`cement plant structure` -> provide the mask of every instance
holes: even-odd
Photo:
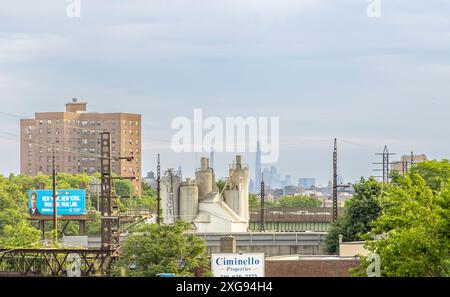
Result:
[[[161,180],[161,194],[163,223],[168,224],[172,224],[177,220],[182,220],[192,224],[194,228],[195,232],[201,233],[216,232],[248,232],[250,215],[249,212],[249,176],[248,167],[242,164],[241,156],[238,155],[229,170],[229,175],[222,190],[220,190],[216,184],[214,171],[210,166],[208,157],[201,157],[201,167],[195,171],[195,180],[187,179],[183,181],[180,173],[171,169],[167,170]]]

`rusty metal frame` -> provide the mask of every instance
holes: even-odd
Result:
[[[110,271],[107,262],[112,261],[110,251],[102,249],[88,249],[84,250],[76,249],[20,249],[12,250],[0,249],[0,275],[5,275],[38,276],[67,276],[67,270],[71,264],[67,260],[69,254],[76,254],[80,256],[81,263],[81,276],[89,276],[100,275],[102,276],[109,275]]]

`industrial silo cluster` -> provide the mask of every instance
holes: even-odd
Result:
[[[192,224],[197,232],[247,232],[249,223],[249,204],[248,200],[249,196],[248,190],[249,180],[248,168],[242,164],[241,156],[236,156],[235,162],[230,166],[229,175],[225,183],[225,187],[220,191],[216,184],[214,171],[210,167],[208,158],[201,158],[201,167],[195,171],[195,180],[187,179],[184,182],[180,173],[171,169],[167,170],[161,180],[161,195],[163,214],[163,222],[166,224],[172,224],[177,220],[182,220]]]

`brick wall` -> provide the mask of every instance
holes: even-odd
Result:
[[[348,270],[359,265],[360,260],[354,259],[356,260],[281,260],[279,261],[273,260],[265,262],[265,276],[268,277],[347,277],[351,276]]]

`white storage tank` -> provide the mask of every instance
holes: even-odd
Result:
[[[197,185],[192,181],[190,179],[186,179],[186,182],[182,183],[180,187],[180,219],[190,223],[194,220],[198,213],[199,205],[198,201],[199,199],[199,194]]]
[[[173,224],[178,217],[179,203],[179,190],[181,182],[181,178],[179,172],[175,172],[174,169],[168,169],[167,171],[161,179],[161,193],[160,191],[161,199],[161,204],[163,220],[163,224]]]

